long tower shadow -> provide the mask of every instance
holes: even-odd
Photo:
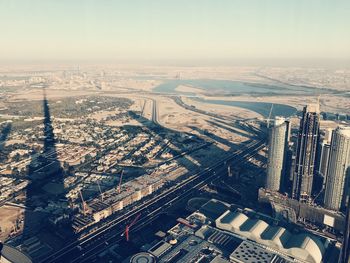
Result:
[[[46,97],[45,87],[43,89],[43,135],[40,140],[42,144],[42,150],[38,153],[32,156],[31,162],[27,168],[27,177],[30,181],[26,190],[26,195],[23,230],[21,244],[21,249],[29,254],[33,258],[34,262],[41,261],[39,260],[60,247],[60,238],[57,237],[58,227],[56,218],[69,214],[68,204],[65,197],[64,180],[64,174],[57,156],[56,144],[50,112],[49,104]],[[60,237],[67,235],[70,236],[68,233],[59,234]]]
[[[4,125],[0,126],[0,162],[7,159],[7,151],[3,150],[5,149],[5,143],[9,136],[12,128],[12,124],[9,122]]]
[[[12,125],[10,122],[6,124],[5,123],[4,127],[1,128],[0,137],[0,147],[1,147],[3,143],[7,140],[7,138],[9,135],[11,131]]]

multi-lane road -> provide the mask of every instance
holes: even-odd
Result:
[[[192,175],[173,186],[153,197],[137,207],[114,219],[107,222],[102,226],[96,230],[80,238],[44,259],[40,262],[91,262],[94,257],[108,246],[113,243],[120,241],[123,232],[126,224],[141,212],[141,216],[137,225],[135,225],[134,230],[142,226],[151,221],[165,208],[170,206],[175,202],[187,197],[195,190],[200,188],[211,181],[226,174],[226,169],[225,164],[232,161],[236,164],[242,164],[264,147],[263,141],[255,141],[247,145],[226,158],[221,159],[215,164],[198,173]]]

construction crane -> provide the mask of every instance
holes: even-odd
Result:
[[[312,199],[311,203],[314,204],[315,202],[315,201],[324,190],[323,187],[317,195],[316,193],[316,196]]]
[[[271,106],[268,118],[267,119],[267,128],[271,127],[270,126],[270,124],[273,108],[273,104],[272,102]]]
[[[126,240],[128,243],[129,241],[129,232],[131,227],[136,224],[138,220],[141,215],[141,213],[139,213],[130,224],[126,225],[125,230],[122,234],[121,236],[124,236],[125,234]]]
[[[83,210],[83,214],[86,215],[87,206],[85,200],[84,202],[83,196],[81,190],[79,190],[79,192],[82,202]]]
[[[118,194],[120,194],[121,190],[121,186],[123,174],[124,170],[122,170],[119,182],[118,189]]]
[[[101,189],[100,185],[98,181],[96,181],[101,195],[101,201],[105,200],[103,198],[103,193]]]

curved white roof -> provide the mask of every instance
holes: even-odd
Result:
[[[317,263],[322,262],[322,258],[325,251],[325,248],[323,243],[315,237],[307,234],[300,234],[296,235],[292,234],[283,227],[271,226],[263,220],[251,219],[243,213],[237,212],[232,212],[228,210],[218,218],[216,220],[216,226],[221,229],[235,233],[275,249],[277,249],[295,258],[310,262]]]
[[[264,221],[260,220],[258,220],[251,230],[251,232],[255,235],[260,237],[263,232],[267,230],[266,229],[270,226]]]
[[[229,209],[228,211],[229,213],[227,215],[227,219],[229,219],[232,214],[232,221],[230,223],[233,227],[238,228],[240,228],[242,224],[246,222],[248,218],[246,215],[239,213],[234,214],[230,213]]]
[[[263,234],[262,232],[261,238],[265,240],[270,240],[279,247],[281,248],[285,247],[285,246],[291,235],[289,231],[282,227],[277,227],[269,226]]]
[[[306,234],[297,234],[299,235],[294,235],[293,238],[289,239],[287,244],[286,244],[285,248],[294,252],[293,254],[299,253],[297,254],[302,255],[304,255],[306,261],[311,255],[313,262],[321,262],[322,258],[322,256],[325,250],[324,247],[319,240],[310,236]]]

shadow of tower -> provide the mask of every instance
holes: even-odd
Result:
[[[68,210],[68,205],[65,198],[65,193],[63,177],[64,174],[57,156],[56,144],[50,112],[49,104],[46,97],[45,87],[43,90],[43,127],[42,136],[39,137],[42,145],[41,151],[33,155],[31,162],[27,168],[27,176],[29,183],[26,189],[26,199],[25,204],[26,208],[24,214],[24,223],[22,237],[22,247],[28,254],[32,256],[35,261],[39,261],[41,256],[46,255],[33,256],[28,246],[29,240],[33,241],[33,237],[41,246],[47,246],[45,242],[42,242],[42,232],[54,232],[46,230],[52,230],[52,225],[48,220],[54,216],[64,215]],[[50,244],[48,247],[52,247]]]
[[[1,129],[0,136],[0,148],[2,144],[6,141],[8,136],[9,136],[12,126],[13,125],[9,122],[10,123],[6,123]]]
[[[7,159],[7,156],[8,152],[2,149],[5,149],[5,143],[8,138],[12,128],[12,124],[9,122],[4,125],[0,126],[0,162]]]

